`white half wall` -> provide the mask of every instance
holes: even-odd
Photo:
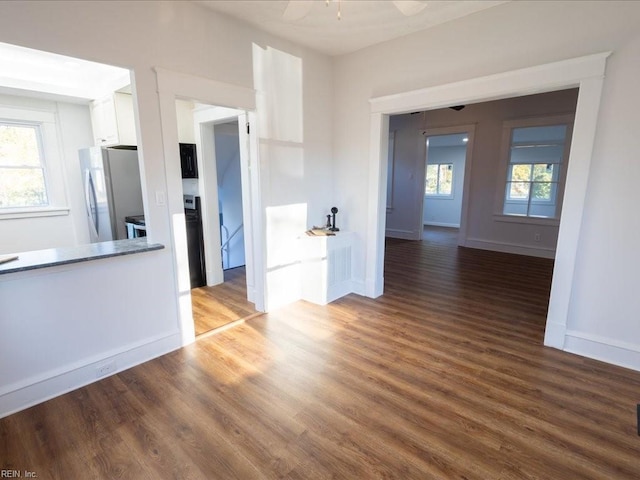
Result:
[[[0,417],[4,416],[98,379],[97,367],[112,364],[111,374],[178,348],[181,342],[175,311],[166,308],[159,299],[173,296],[171,285],[163,279],[166,267],[170,260],[170,251],[164,250],[116,257],[69,265],[4,275],[0,276],[0,369]]]

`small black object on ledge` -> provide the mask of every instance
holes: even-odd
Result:
[[[335,218],[337,212],[338,214],[338,210],[337,207],[333,207],[331,208],[332,218],[332,224],[330,228],[329,229],[330,231],[335,232],[339,231],[339,228],[336,227]]]

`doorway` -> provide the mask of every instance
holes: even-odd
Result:
[[[375,188],[370,188],[368,239],[365,278],[367,295],[375,298],[383,293],[385,205],[384,186],[386,182],[387,142],[390,115],[424,109],[428,110],[450,105],[460,105],[484,100],[506,98],[526,94],[540,93],[578,86],[580,91],[576,112],[564,201],[556,254],[557,265],[554,271],[544,344],[562,349],[564,344],[580,228],[599,106],[606,62],[609,52],[528,68],[446,85],[372,99],[371,104],[371,145],[380,146],[371,150],[370,167]]]
[[[245,222],[251,223],[251,207],[244,193],[249,191],[249,177],[242,165],[248,166],[248,148],[241,148],[242,140],[246,141],[246,125],[240,121],[247,116],[243,111],[182,100],[176,100],[181,151],[186,145],[193,145],[193,157],[188,159],[191,166],[195,163],[195,173],[182,165],[185,201],[192,197],[201,215],[202,225],[199,249],[203,252],[201,265],[206,281],[191,285],[191,302],[196,336],[220,329],[256,313],[255,305],[250,301],[249,285],[253,284],[246,271],[252,272],[251,253],[247,253],[247,245],[252,242],[245,242]],[[189,258],[192,259],[192,242],[188,242]],[[192,140],[193,144],[183,142]]]
[[[162,136],[164,140],[165,175],[168,191],[156,191],[157,204],[167,205],[171,229],[171,241],[174,248],[172,259],[175,275],[174,280],[178,321],[177,327],[180,332],[182,346],[195,341],[195,334],[189,277],[184,218],[183,190],[181,180],[178,131],[176,112],[176,99],[183,99],[206,105],[232,106],[240,125],[253,125],[257,124],[256,105],[256,94],[254,90],[201,77],[197,77],[156,67]],[[247,200],[249,208],[245,220],[245,247],[247,255],[247,296],[258,311],[264,311],[265,278],[262,246],[264,242],[262,211],[262,198],[260,186],[260,172],[258,168],[249,169],[248,161],[258,166],[258,140],[254,129],[245,128],[240,133],[240,149],[246,149],[247,164],[242,164],[243,178],[243,198]],[[206,174],[198,181],[205,191],[209,191],[210,175]],[[208,217],[203,220],[203,230],[208,233],[211,229]],[[215,216],[218,209],[215,205]],[[208,210],[205,215],[212,214]],[[219,242],[219,232],[216,236]]]
[[[196,336],[213,333],[258,314],[254,304],[250,302],[247,286],[247,257],[245,241],[245,217],[249,217],[249,205],[244,196],[242,166],[248,160],[242,157],[248,152],[240,146],[240,128],[246,128],[239,119],[243,112],[200,106],[194,117],[194,125],[200,136],[199,141],[203,151],[205,171],[215,175],[215,195],[207,195],[206,201],[211,212],[218,211],[208,216],[207,257],[212,264],[207,269],[211,274],[206,286],[192,291],[192,304]],[[205,179],[209,187],[213,186],[212,179]]]
[[[460,228],[460,220],[464,179],[464,169],[466,161],[468,136],[464,133],[459,134],[437,135],[426,135],[425,189],[423,203],[422,221],[423,225],[456,228]]]

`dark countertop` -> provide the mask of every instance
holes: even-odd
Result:
[[[90,261],[99,259],[158,250],[165,248],[163,244],[150,244],[145,237],[141,238],[120,240],[84,245],[73,247],[57,248],[17,253],[19,258],[0,264],[0,275],[49,267]]]

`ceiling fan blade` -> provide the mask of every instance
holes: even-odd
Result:
[[[290,0],[283,14],[283,19],[286,21],[294,21],[299,20],[303,18],[309,13],[313,6],[313,0]]]
[[[416,0],[394,0],[392,2],[395,6],[403,15],[407,16],[411,16],[416,14],[420,12],[427,7],[427,2]]]

